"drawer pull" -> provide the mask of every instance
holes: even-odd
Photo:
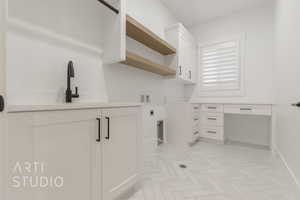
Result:
[[[97,142],[101,142],[101,118],[96,118],[96,119],[98,122],[98,138],[96,140]]]
[[[207,118],[208,120],[212,120],[216,121],[218,119],[216,118]]]
[[[217,109],[217,107],[206,107],[209,109]]]
[[[195,117],[194,121],[198,121],[200,119],[196,118]]]
[[[105,137],[105,139],[110,140],[110,117],[105,117],[107,120],[107,137]]]
[[[240,108],[241,111],[252,111],[252,108]]]
[[[300,107],[300,102],[298,103],[292,104],[292,106],[296,107]]]
[[[207,131],[207,133],[212,134],[217,134],[217,132],[215,131]]]
[[[194,107],[195,110],[198,110],[200,108],[198,107]]]
[[[195,132],[194,131],[194,135],[200,134],[199,133],[199,131]]]

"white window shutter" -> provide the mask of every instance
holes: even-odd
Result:
[[[240,90],[241,72],[241,63],[240,42],[237,40],[228,41],[219,43],[205,46],[201,48],[200,56],[201,64],[200,77],[201,89],[206,91],[219,90],[217,91],[228,90]]]

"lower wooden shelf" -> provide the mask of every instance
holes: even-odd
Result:
[[[129,51],[126,51],[126,60],[120,63],[122,63],[131,66],[147,71],[158,74],[163,76],[167,76],[176,75],[176,71],[160,64],[156,63],[152,61]]]

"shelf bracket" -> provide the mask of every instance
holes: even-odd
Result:
[[[107,2],[104,0],[98,0],[98,1],[111,10],[117,14],[119,14],[119,10],[111,5]]]

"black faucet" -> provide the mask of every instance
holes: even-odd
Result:
[[[67,82],[66,99],[66,103],[72,103],[72,98],[79,98],[78,89],[78,87],[75,87],[75,94],[72,93],[71,86],[71,78],[74,78],[75,74],[74,73],[73,62],[71,61],[69,61],[68,66],[67,78]]]

